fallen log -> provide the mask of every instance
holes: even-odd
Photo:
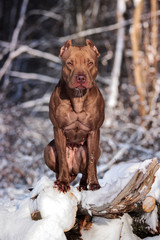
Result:
[[[158,169],[159,169],[159,165],[157,159],[153,158],[151,162],[147,165],[145,169],[140,170],[139,168],[131,179],[119,194],[109,203],[107,203],[103,205],[98,207],[92,204],[88,210],[92,217],[96,216],[101,217],[113,219],[121,217],[124,213],[128,213],[132,219],[132,223],[133,233],[142,238],[149,236],[152,236],[160,234],[160,222],[154,223],[157,225],[150,226],[149,221],[155,220],[160,218],[160,205],[153,196],[146,196],[150,191],[155,180],[155,175]],[[79,205],[79,212],[83,214],[87,212],[83,209],[82,205]],[[152,214],[153,210],[156,211]]]
[[[97,216],[109,218],[116,218],[120,216],[125,213],[132,212],[136,211],[135,212],[139,211],[140,207],[145,199],[146,196],[149,192],[150,191],[155,179],[155,174],[159,168],[159,165],[156,158],[153,158],[150,164],[146,166],[146,170],[145,171],[141,170],[137,170],[137,171],[132,178],[124,188],[117,196],[114,200],[109,203],[106,202],[103,206],[98,207],[95,205],[91,205],[89,209],[88,209],[92,216]],[[82,213],[86,213],[86,209],[83,209],[82,205],[79,205],[79,211]],[[144,207],[143,208],[141,207],[142,211],[145,212]],[[96,195],[96,190],[95,193]]]
[[[129,171],[128,178],[128,184],[125,179],[125,184],[122,189],[118,192],[117,188],[115,188],[116,184],[120,180],[117,174],[116,178],[115,183],[109,187],[117,193],[111,201],[111,193],[104,195],[109,192],[106,192],[105,186],[98,190],[94,191],[86,191],[78,192],[78,190],[72,187],[72,191],[74,190],[76,194],[78,194],[80,200],[78,204],[78,210],[76,216],[76,222],[74,226],[72,225],[65,233],[68,239],[80,239],[80,232],[84,229],[89,232],[92,227],[92,219],[95,219],[95,217],[113,219],[113,221],[117,218],[121,219],[121,216],[127,213],[131,216],[132,222],[133,233],[140,237],[152,236],[160,233],[160,223],[156,222],[159,216],[160,219],[160,205],[154,197],[155,196],[147,195],[150,191],[155,180],[155,174],[159,168],[158,159],[154,158],[151,160],[147,160],[143,162],[141,167],[138,168],[136,167],[137,170],[131,171],[126,168],[125,172]],[[33,188],[33,193],[30,198],[32,209],[35,210],[31,212],[31,218],[36,221],[43,219],[43,214],[41,214],[41,209],[38,203],[40,195],[45,193],[41,192],[37,193]],[[83,205],[84,196],[88,197],[91,193],[91,198],[97,196],[96,202],[95,200],[91,205],[88,199],[89,205]],[[69,192],[64,194],[64,198],[66,194],[72,199],[73,195]],[[149,223],[152,219],[156,219],[154,225]],[[59,194],[63,195],[62,193],[58,193],[58,190],[55,190],[58,198],[59,198]],[[97,199],[103,199],[103,204]],[[122,175],[122,179],[127,177]],[[42,191],[46,191],[44,186]],[[50,187],[53,189],[52,184]],[[55,201],[53,198],[53,203]],[[123,226],[123,219],[122,224]]]
[[[156,201],[154,197],[150,196],[148,196],[143,200],[142,204],[142,208],[144,212],[148,213],[153,211],[156,205]]]

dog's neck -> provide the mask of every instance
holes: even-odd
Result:
[[[71,103],[72,106],[74,111],[77,113],[82,112],[83,110],[84,105],[86,98],[88,94],[87,94],[89,90],[87,89],[82,89],[84,90],[78,89],[69,89],[68,95],[70,99]]]
[[[75,89],[68,88],[68,87],[63,81],[63,86],[65,89],[67,95],[70,101],[74,111],[77,113],[82,112],[83,110],[84,104],[88,94],[89,89],[83,89],[73,88]]]
[[[73,108],[74,112],[78,113],[82,112],[84,108],[84,104],[87,97],[87,93],[84,94],[84,95],[80,97],[76,97],[70,98],[71,104]]]

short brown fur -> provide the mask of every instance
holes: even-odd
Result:
[[[58,84],[52,94],[49,105],[49,115],[54,127],[54,135],[55,139],[50,142],[46,147],[44,153],[45,161],[49,168],[55,172],[56,172],[57,178],[55,184],[58,186],[59,190],[65,192],[70,188],[69,185],[74,179],[78,173],[82,173],[82,177],[79,188],[82,189],[87,189],[87,185],[92,190],[98,189],[100,187],[97,179],[96,165],[100,155],[99,143],[100,131],[100,127],[104,120],[104,100],[96,84],[95,79],[97,75],[97,62],[99,54],[98,50],[90,40],[86,40],[87,45],[80,48],[71,45],[71,40],[68,40],[64,46],[60,49],[60,56],[62,60],[62,75]]]

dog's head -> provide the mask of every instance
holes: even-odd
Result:
[[[63,79],[66,83],[69,88],[72,89],[82,90],[85,89],[89,89],[93,87],[95,83],[95,77],[96,79],[98,69],[97,68],[97,61],[100,54],[95,46],[91,41],[87,39],[86,42],[86,46],[72,46],[71,40],[68,40],[65,44],[61,49],[60,51],[60,55],[59,55],[62,61],[62,73]]]

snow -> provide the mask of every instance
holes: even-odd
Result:
[[[135,163],[121,163],[113,167],[108,171],[107,171],[102,180],[99,181],[101,186],[101,187],[98,191],[97,189],[97,194],[94,193],[94,191],[82,191],[82,206],[87,209],[89,210],[91,205],[95,204],[96,202],[96,206],[101,206],[114,200],[116,196],[120,193],[131,179],[138,169],[144,173],[145,173],[146,169],[146,167],[151,161],[151,159],[150,159],[143,162]]]
[[[66,240],[65,232],[72,228],[75,222],[78,202],[89,209],[91,204],[95,204],[97,206],[108,203],[115,198],[115,197],[126,185],[133,176],[135,172],[139,169],[145,172],[145,168],[151,161],[150,159],[140,163],[122,163],[113,167],[113,168],[106,173],[101,181],[102,188],[96,191],[85,191],[79,192],[76,187],[72,187],[67,193],[60,193],[49,178],[45,176],[40,179],[34,187],[32,191],[21,200],[6,201],[6,199],[0,201],[0,240]],[[132,219],[128,214],[124,214],[120,219],[107,219],[93,216],[91,228],[87,231],[84,227],[81,231],[82,237],[83,240],[103,240],[107,239],[112,240],[117,240],[121,239],[126,240],[137,240],[141,239],[132,233]],[[157,206],[152,213],[145,213],[144,217],[151,228],[155,231],[158,219],[157,216]],[[160,170],[158,170],[156,174],[156,178],[152,188],[148,195],[159,197],[160,195]],[[39,211],[42,219],[36,221],[31,219],[31,214],[36,211]],[[152,237],[152,240],[160,239],[160,237]],[[151,238],[145,238],[145,240],[149,240]]]
[[[131,219],[128,214],[124,214],[124,216],[120,219],[108,219],[96,217],[94,217],[92,227],[89,231],[83,230],[82,231],[82,239],[85,240],[94,240],[92,239],[105,240],[107,239],[112,240],[119,240],[121,235],[121,239],[126,240],[138,240],[139,238],[135,235],[133,234],[132,229],[130,225],[131,223]]]
[[[146,222],[151,228],[151,230],[152,228],[155,232],[157,227],[158,221],[158,217],[157,210],[158,212],[157,205],[151,213],[146,213]]]
[[[153,237],[148,237],[144,239],[146,240],[160,240],[160,236],[157,236]]]
[[[160,199],[160,170],[158,170],[155,175],[156,176],[156,180],[153,184],[150,192],[151,193],[147,194],[153,196],[158,202]]]
[[[72,228],[75,222],[78,201],[80,200],[80,195],[77,189],[72,187],[70,191],[66,193],[59,193],[58,189],[53,187],[53,182],[46,177],[42,177],[37,184],[32,192],[23,200],[21,202],[17,201],[16,205],[10,205],[6,206],[2,205],[0,207],[0,239],[3,240],[41,240],[47,240],[51,239],[55,240],[66,239],[64,232]],[[31,213],[35,210],[39,210],[43,219],[36,221],[31,219]]]

